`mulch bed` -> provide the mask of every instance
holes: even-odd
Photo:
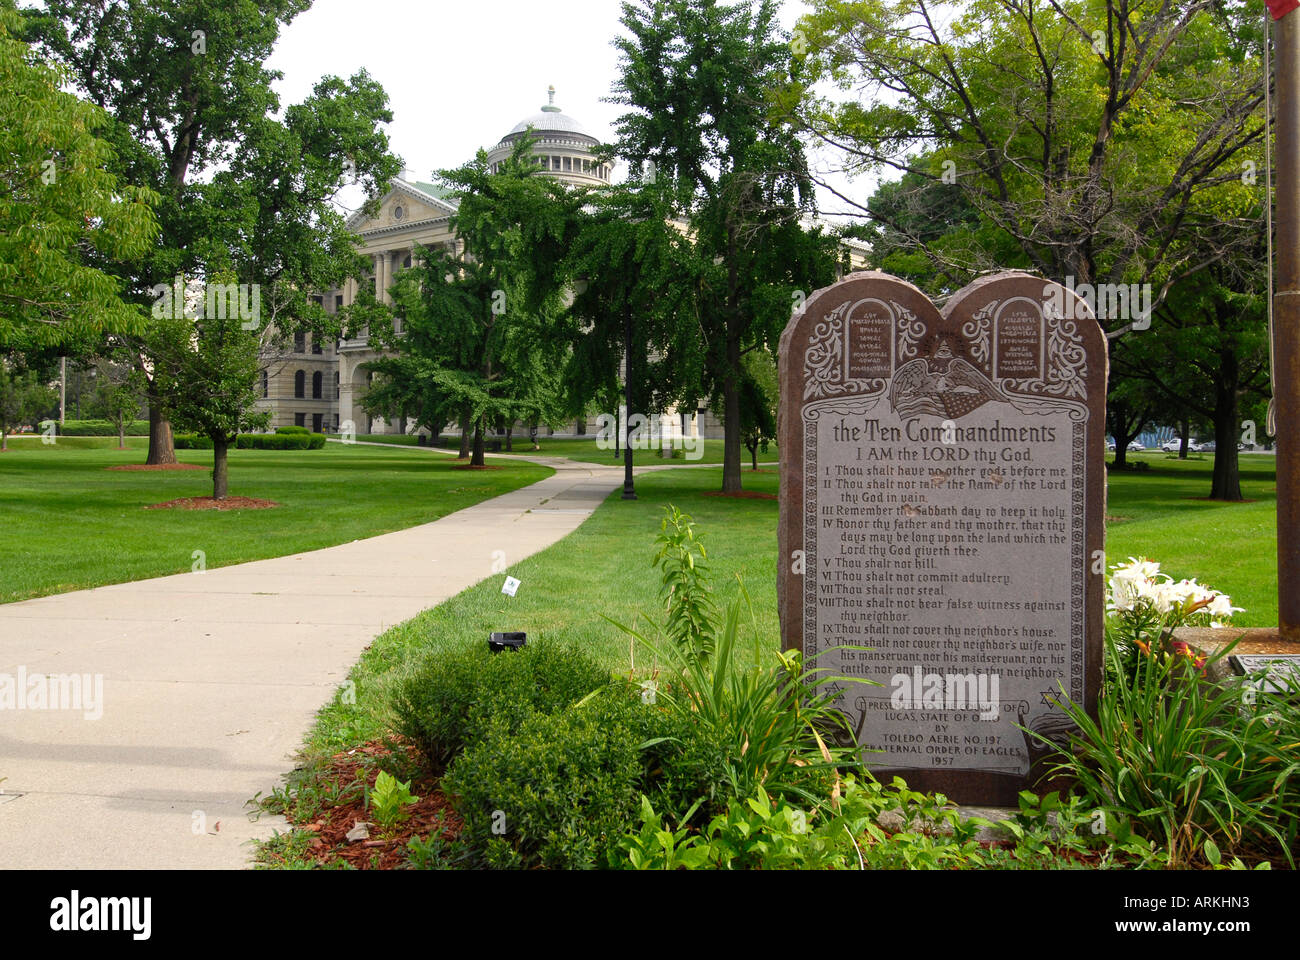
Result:
[[[408,807],[410,817],[386,834],[373,824],[373,815],[365,808],[364,793],[361,789],[348,790],[346,801],[324,809],[309,823],[294,823],[296,828],[316,835],[309,845],[308,856],[321,865],[345,862],[358,869],[398,869],[406,864],[408,843],[413,837],[428,838],[437,833],[450,842],[461,832],[462,823],[432,779],[412,778],[410,792],[421,799]],[[373,741],[360,747],[334,756],[319,777],[320,781],[334,783],[340,790],[364,782],[372,789],[379,770],[377,760],[391,753],[390,747],[381,741]],[[370,823],[370,839],[349,841],[345,835],[359,822]]]
[[[210,468],[200,465],[180,463],[172,464],[133,464],[110,466],[104,469],[114,471],[144,471],[209,470]]]
[[[775,500],[779,499],[778,495],[769,493],[742,490],[734,493],[726,493],[718,491],[705,492],[703,496],[732,498],[743,499],[756,499]]]
[[[190,498],[181,498],[157,504],[145,506],[144,509],[152,510],[173,508],[189,510],[215,510],[224,511],[246,509],[266,509],[278,507],[278,503],[273,501],[244,497],[228,497],[223,500],[217,500],[210,497],[194,497]]]

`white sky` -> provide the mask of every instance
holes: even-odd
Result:
[[[610,140],[621,108],[604,102],[618,74],[618,54],[610,42],[621,30],[619,0],[315,0],[313,6],[286,27],[268,66],[285,74],[276,87],[284,106],[304,100],[320,77],[331,74],[347,78],[363,67],[387,90],[394,119],[388,128],[392,150],[404,159],[415,180],[432,180],[433,170],[457,167],[471,158],[479,147],[490,148],[519,121],[546,104],[548,85],[557,87],[556,104],[604,141]],[[782,27],[791,30],[803,9],[802,0],[783,0]]]

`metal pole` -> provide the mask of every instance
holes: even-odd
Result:
[[[632,342],[632,314],[629,308],[625,313],[625,368],[624,372],[625,388],[626,423],[630,423],[632,415],[631,356]],[[624,435],[624,454],[625,474],[624,487],[622,500],[636,500],[633,477],[633,452],[628,441],[628,435]]]
[[[1275,390],[1278,431],[1277,442],[1277,519],[1279,632],[1283,640],[1300,641],[1300,448],[1295,431],[1300,422],[1300,12],[1292,12],[1275,22],[1276,206],[1275,292],[1274,297],[1276,378]]]

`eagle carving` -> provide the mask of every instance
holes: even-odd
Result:
[[[944,338],[930,357],[915,359],[901,366],[895,374],[889,396],[892,409],[901,416],[908,417],[928,414],[956,421],[989,401],[1008,401],[988,377],[967,361],[954,355],[948,341]]]

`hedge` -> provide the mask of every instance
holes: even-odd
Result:
[[[69,419],[57,428],[57,435],[71,437],[99,437],[118,436],[118,431],[116,425],[109,421],[92,419],[80,420]],[[134,421],[126,425],[126,436],[149,436],[149,421]]]
[[[325,447],[326,437],[322,434],[278,434],[242,434],[238,436],[234,445],[238,449],[277,450],[317,450]],[[175,449],[197,449],[208,450],[213,449],[213,442],[209,437],[193,434],[177,434],[173,437]]]

